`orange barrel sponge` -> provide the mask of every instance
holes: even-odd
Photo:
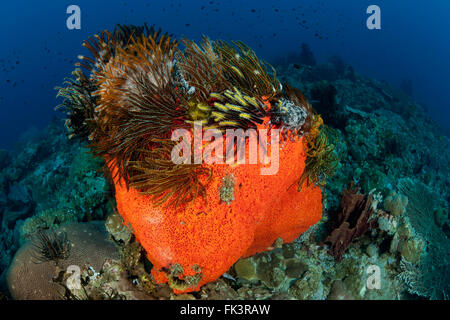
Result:
[[[106,30],[82,43],[91,53],[90,57],[81,55],[78,65],[89,71],[87,75],[80,69],[75,70],[57,94],[64,99],[61,106],[67,113],[66,125],[71,135],[89,139],[92,153],[106,160],[106,168],[113,174],[118,210],[146,251],[153,266],[152,274],[158,283],[168,282],[175,292],[197,291],[202,285],[215,280],[224,273],[239,259],[269,249],[278,237],[285,242],[292,241],[322,217],[321,187],[333,172],[336,162],[332,146],[328,144],[326,130],[321,130],[322,120],[298,89],[279,82],[274,68],[258,58],[253,50],[241,42],[212,41],[205,36],[200,44],[184,38],[181,50],[178,39],[147,26],[119,26],[112,32]],[[235,139],[247,148],[253,160],[238,165],[197,159],[216,142],[217,136]],[[262,160],[271,159],[273,151],[278,152],[277,170],[271,175],[263,175],[261,169],[268,169],[264,161],[255,161],[255,145]],[[194,135],[194,147],[176,149],[186,136],[177,134],[182,131]],[[271,137],[270,147],[264,148],[264,135]],[[258,143],[249,134],[257,130],[259,134]],[[208,138],[195,140],[204,133],[209,134]],[[214,147],[210,155],[222,152]]]
[[[304,171],[305,155],[302,141],[287,142],[280,151],[278,173],[274,175],[260,175],[261,164],[227,165],[211,165],[213,180],[207,185],[206,200],[200,197],[180,207],[167,207],[155,206],[152,197],[141,194],[133,188],[127,189],[124,182],[115,180],[117,206],[126,223],[130,225],[137,239],[145,249],[149,259],[154,265],[152,273],[158,282],[168,282],[175,292],[186,292],[198,290],[202,285],[215,280],[228,270],[240,257],[249,256],[268,249],[277,238],[282,238],[284,242],[291,242],[322,217],[322,201],[320,188],[304,184],[299,193],[297,189],[298,176]],[[221,199],[221,189],[226,187],[234,189],[234,199],[227,203]]]

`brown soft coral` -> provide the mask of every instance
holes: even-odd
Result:
[[[352,185],[347,190],[343,190],[339,210],[337,214],[337,220],[334,228],[330,235],[323,241],[330,244],[330,252],[338,262],[341,260],[343,254],[353,241],[363,235],[368,230],[374,228],[376,221],[369,219],[374,211],[374,206],[372,205],[373,199],[372,195],[367,196],[363,194],[358,194],[359,188]]]

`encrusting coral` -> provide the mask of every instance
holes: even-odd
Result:
[[[70,116],[66,124],[72,133],[83,135],[88,131],[92,153],[105,159],[107,168],[113,178],[118,211],[146,251],[149,259],[153,264],[152,274],[157,282],[168,282],[175,292],[198,290],[200,286],[217,279],[238,259],[266,250],[280,237],[285,242],[291,242],[320,219],[322,212],[322,199],[320,187],[328,176],[333,174],[337,159],[323,132],[321,117],[315,114],[300,91],[286,84],[282,86],[277,80],[275,70],[259,59],[251,49],[239,41],[232,45],[222,41],[212,41],[205,37],[201,45],[189,40],[183,40],[184,51],[178,48],[179,42],[171,36],[147,27],[120,26],[112,33],[105,31],[84,43],[94,57],[79,56],[82,61],[79,65],[90,71],[89,78],[79,69],[74,73],[76,80],[66,82],[67,87],[58,89],[65,100],[62,105]],[[196,137],[196,127],[200,123],[202,133],[211,128],[228,138],[229,130],[265,129],[272,141],[280,142],[280,150],[274,150],[276,143],[265,156],[280,154],[278,173],[271,175],[260,175],[261,169],[268,167],[260,153],[261,164],[208,163],[206,156],[203,163],[191,163],[190,156],[181,163],[174,163],[171,158],[176,142],[172,137],[175,129],[183,129]],[[201,141],[200,147],[202,154],[212,145],[211,141]],[[247,135],[244,146],[250,150],[251,138]],[[194,150],[194,158],[198,155],[198,150]],[[259,148],[264,147],[259,139]],[[275,129],[281,133],[277,137]]]

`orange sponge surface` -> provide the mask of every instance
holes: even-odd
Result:
[[[172,276],[170,269],[177,265],[176,277],[178,282],[186,281],[187,287],[175,288],[175,293],[199,290],[202,285],[215,280],[228,270],[240,257],[250,256],[258,252],[267,250],[277,238],[282,238],[284,242],[291,242],[322,217],[322,204],[321,191],[319,187],[303,185],[301,192],[297,191],[297,181],[304,169],[305,154],[302,141],[288,142],[281,148],[279,156],[279,172],[274,175],[260,175],[261,164],[230,165],[224,164],[211,166],[213,177],[207,186],[206,199],[200,197],[181,207],[173,208],[155,207],[150,196],[141,195],[138,191],[132,188],[127,190],[123,182],[115,181],[117,207],[126,224],[131,226],[136,237],[146,251],[149,259],[153,264],[152,273],[157,282],[164,283]],[[234,176],[234,200],[227,203],[221,200],[219,191],[224,183],[223,178],[230,175]],[[190,276],[197,280],[188,282]]]

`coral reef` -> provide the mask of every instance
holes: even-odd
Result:
[[[309,66],[315,66],[316,64],[316,60],[313,53],[310,48],[308,44],[304,43],[302,43],[301,46],[301,50],[298,63]]]
[[[406,210],[406,208],[408,204],[408,199],[405,195],[399,194],[398,194],[394,191],[389,194],[389,195],[384,201],[384,209],[388,212],[396,216],[399,216],[403,214]]]
[[[68,287],[67,280],[71,273],[61,273],[58,278],[53,281],[62,286],[65,290],[63,298],[67,300],[149,300],[153,298],[144,292],[136,288],[128,278],[126,271],[124,271],[118,262],[114,260],[106,259],[98,272],[92,269],[84,269],[80,277],[81,284],[77,287]]]
[[[20,143],[8,157],[11,161],[0,171],[0,218],[1,222],[0,243],[0,276],[0,287],[5,271],[10,264],[15,253],[23,243],[39,230],[55,228],[62,224],[73,222],[104,219],[112,210],[113,206],[110,202],[112,198],[110,186],[100,170],[104,162],[92,157],[85,148],[86,142],[79,139],[68,139],[60,120],[55,120],[40,134],[38,139],[30,139]]]
[[[449,299],[449,243],[448,194],[450,161],[448,138],[426,114],[423,107],[415,102],[407,95],[384,82],[361,76],[339,58],[333,57],[324,64],[306,65],[299,62],[297,53],[293,64],[276,66],[278,80],[290,83],[301,90],[321,115],[327,125],[323,131],[339,158],[335,176],[327,178],[322,190],[323,218],[291,243],[273,237],[264,252],[242,257],[216,280],[203,285],[198,292],[175,294],[168,284],[157,283],[151,273],[153,266],[146,256],[146,251],[135,238],[133,229],[115,210],[115,203],[108,183],[99,170],[104,163],[85,152],[87,141],[74,136],[89,136],[92,123],[82,108],[67,123],[70,135],[75,134],[70,141],[60,121],[56,121],[39,134],[31,132],[12,152],[0,151],[0,274],[0,299],[11,298],[6,282],[6,272],[17,250],[23,244],[10,270],[18,266],[17,260],[28,246],[27,257],[31,257],[30,239],[37,232],[54,229],[76,221],[101,220],[110,235],[102,231],[101,239],[111,238],[119,248],[111,248],[110,254],[99,254],[91,245],[94,259],[89,261],[92,268],[84,267],[84,259],[79,258],[83,282],[81,290],[67,288],[67,280],[71,274],[62,268],[75,256],[55,263],[28,264],[29,269],[23,275],[41,297],[76,299],[366,299]],[[330,244],[323,241],[335,230],[342,192],[352,182],[362,190],[355,196],[364,202],[371,196],[375,224],[347,247],[338,262],[330,252]],[[234,174],[231,180],[227,171],[215,178],[213,192],[223,207],[231,208],[239,198],[239,190],[247,184]],[[82,92],[78,86],[86,80],[77,71],[72,81],[78,81],[67,95],[91,100],[97,87]],[[179,272],[189,269],[175,262],[164,273],[171,276],[172,286],[184,285]],[[208,218],[199,211],[191,224],[180,218],[172,223],[188,226],[194,235],[202,230],[196,222]],[[372,288],[367,285],[372,270],[378,269],[381,288]],[[191,103],[190,116],[201,118],[205,113],[203,104]],[[30,278],[28,272],[42,268],[47,281],[41,283],[39,277]],[[19,296],[14,293],[13,298],[36,297],[24,285]],[[281,113],[274,118],[289,122],[288,114],[301,119],[300,113]],[[155,246],[170,240],[155,237]],[[135,31],[124,28],[125,39]],[[191,281],[196,281],[195,273],[204,269],[193,269]],[[232,87],[227,94],[236,98],[237,93]],[[68,103],[64,109],[83,105]],[[24,283],[17,279],[17,289]],[[275,218],[267,223],[276,226]],[[249,205],[249,212],[256,210]],[[296,171],[297,180],[301,173]],[[273,191],[267,196],[273,198]]]
[[[337,214],[337,218],[334,230],[331,233],[325,240],[325,242],[330,244],[330,253],[339,261],[341,259],[344,252],[352,242],[374,227],[375,220],[371,219],[376,205],[373,204],[373,199],[372,195],[368,196],[362,194],[358,194],[358,188],[354,188],[352,186],[347,190],[343,190],[342,197],[339,210]]]
[[[50,231],[39,231],[32,239],[32,244],[34,248],[34,252],[32,255],[34,259],[33,263],[37,263],[54,261],[57,266],[59,261],[67,259],[69,257],[72,244],[67,240],[67,233],[63,232],[57,233],[52,230]]]
[[[339,159],[335,151],[335,146],[328,141],[327,130],[326,128],[319,130],[319,128],[324,124],[320,116],[314,116],[313,125],[310,134],[305,137],[304,142],[307,157],[305,161],[305,168],[298,182],[298,190],[300,191],[303,184],[306,182],[307,185],[317,185],[322,187],[326,184],[326,180],[334,175],[339,164]]]
[[[420,181],[415,181],[410,178],[404,178],[399,181],[398,187],[399,191],[406,195],[409,200],[406,214],[411,227],[408,233],[412,234],[413,240],[406,243],[402,249],[407,253],[402,264],[402,271],[401,278],[404,279],[410,292],[425,297],[432,299],[448,299],[450,296],[450,281],[449,277],[450,257],[450,242],[441,225],[436,222],[434,212],[443,203],[442,197]]]
[[[114,213],[108,216],[105,223],[106,228],[109,233],[114,241],[123,243],[128,244],[131,240],[132,236],[132,232],[125,224],[122,217],[116,211]]]
[[[53,279],[58,278],[60,272],[65,273],[68,268],[74,266],[82,270],[101,270],[106,259],[119,260],[119,252],[115,245],[107,240],[107,234],[102,224],[98,223],[82,223],[68,224],[55,230],[56,235],[66,234],[66,241],[70,242],[70,252],[58,260],[58,264],[49,259],[37,262],[35,259],[36,254],[34,246],[32,242],[28,242],[23,245],[16,254],[6,276],[9,291],[14,299],[26,300],[27,299],[37,300],[46,299],[63,299],[65,289]]]
[[[7,166],[10,160],[10,156],[8,150],[6,150],[0,149],[0,170]]]

